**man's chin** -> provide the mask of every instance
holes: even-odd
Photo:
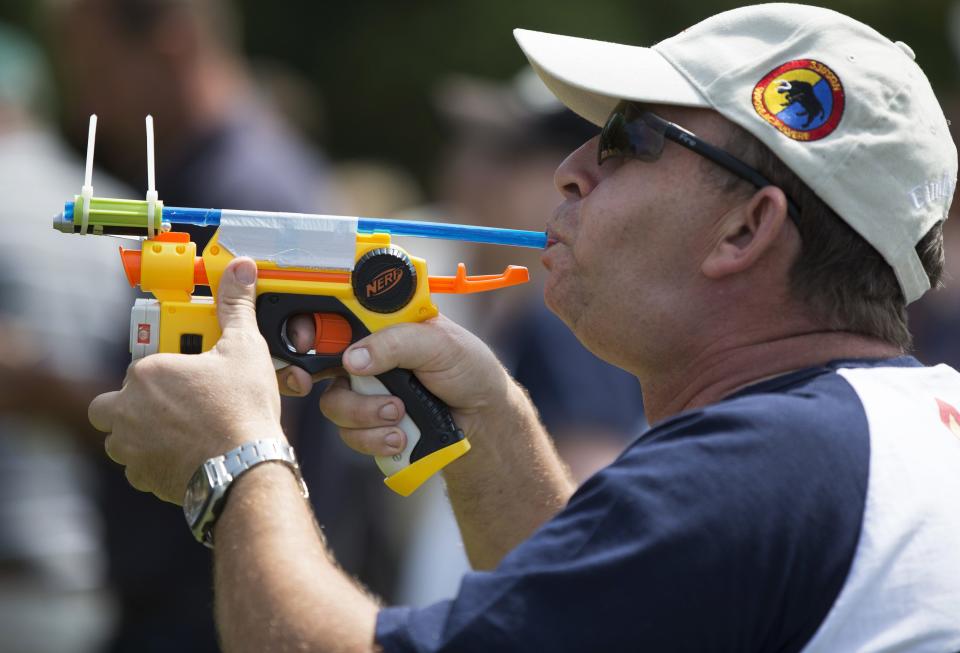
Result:
[[[564,309],[568,308],[567,303],[563,301],[562,295],[558,291],[554,282],[554,277],[550,276],[547,280],[544,286],[544,303],[546,307],[572,330],[573,326],[571,319],[572,315],[571,312]]]

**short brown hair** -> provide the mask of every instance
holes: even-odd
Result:
[[[754,167],[798,205],[801,214],[797,224],[801,239],[801,252],[790,271],[790,290],[792,297],[809,307],[814,317],[828,329],[856,333],[874,337],[908,351],[912,344],[907,322],[906,302],[893,270],[873,247],[824,202],[764,144],[739,126],[731,124],[730,138],[724,147],[733,155]],[[944,266],[942,222],[935,225],[916,245],[916,250],[933,289],[940,285]],[[731,192],[742,189],[744,182],[724,173],[722,185]],[[712,166],[716,173],[723,174],[722,169]]]

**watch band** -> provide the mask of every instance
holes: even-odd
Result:
[[[190,483],[184,503],[184,510],[189,524],[195,538],[209,548],[213,548],[213,528],[225,505],[228,492],[235,480],[248,470],[262,463],[275,461],[284,463],[293,471],[299,484],[302,496],[308,498],[309,492],[303,478],[292,446],[279,439],[262,439],[246,443],[221,455],[209,459],[198,469]],[[192,512],[193,506],[189,506],[191,492],[197,495],[201,490],[200,486],[207,491],[198,514]]]

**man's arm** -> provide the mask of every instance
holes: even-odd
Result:
[[[214,531],[216,545],[214,557],[216,614],[222,647],[228,653],[275,651],[366,652],[374,651],[374,629],[379,605],[337,567],[325,546],[308,504],[301,495],[293,473],[282,465],[267,463],[253,468],[237,480]]]
[[[229,265],[221,282],[217,306],[222,335],[212,350],[198,355],[155,354],[130,365],[122,390],[101,395],[90,404],[89,417],[96,429],[108,433],[104,444],[109,456],[126,467],[126,477],[135,488],[155,494],[158,498],[180,505],[190,477],[202,462],[255,439],[273,438],[286,441],[280,425],[280,398],[269,353],[256,323],[254,283],[257,269],[250,259],[239,258]],[[215,530],[216,605],[224,647],[229,653],[294,650],[364,652],[374,650],[374,623],[379,606],[338,569],[328,554],[292,473],[279,464],[265,463],[248,470],[235,481]]]
[[[492,569],[508,553],[564,507],[575,489],[575,485],[557,454],[524,390],[512,383],[510,396],[504,405],[505,411],[486,419],[483,430],[473,437],[471,453],[452,464],[444,472],[448,493],[471,565],[476,569]]]
[[[280,397],[269,354],[256,322],[254,284],[257,272],[252,260],[239,258],[230,264],[222,277],[216,309],[223,333],[213,349],[200,355],[155,354],[130,365],[122,390],[98,396],[88,409],[92,425],[108,434],[104,445],[109,456],[124,466],[131,485],[169,502],[181,504],[189,478],[202,462],[257,438],[284,438],[280,425]],[[565,504],[573,487],[524,395],[484,345],[471,334],[443,319],[424,324],[403,325],[376,333],[348,350],[346,364],[356,374],[373,374],[402,365],[417,372],[422,382],[451,406],[455,418],[476,448],[448,474],[476,564],[490,567]],[[327,552],[289,470],[267,462],[246,472],[236,481],[215,531],[218,623],[228,651],[296,650],[371,651],[378,606],[337,569]],[[384,434],[395,429],[398,419],[376,422],[384,403],[398,404],[396,397],[370,397],[352,393],[341,379],[322,401],[331,414],[339,414],[347,441],[371,454],[385,451]]]

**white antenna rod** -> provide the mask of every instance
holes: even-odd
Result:
[[[86,156],[86,162],[84,186],[88,186],[92,187],[92,174],[94,154],[97,120],[96,114],[92,114],[89,119],[88,140]]]
[[[148,191],[155,191],[155,170],[154,147],[154,131],[152,115],[147,115],[146,120],[147,150],[148,182]]]
[[[82,205],[81,220],[81,229],[80,233],[86,235],[89,222],[90,205],[93,194],[92,179],[93,163],[95,144],[95,138],[97,122],[97,116],[92,114],[89,120],[88,139],[84,183],[81,190]]]
[[[154,133],[152,115],[146,115],[147,158],[148,188],[146,197],[148,224],[147,226],[148,238],[152,239],[154,235],[156,204],[158,200],[158,195],[155,185]]]

